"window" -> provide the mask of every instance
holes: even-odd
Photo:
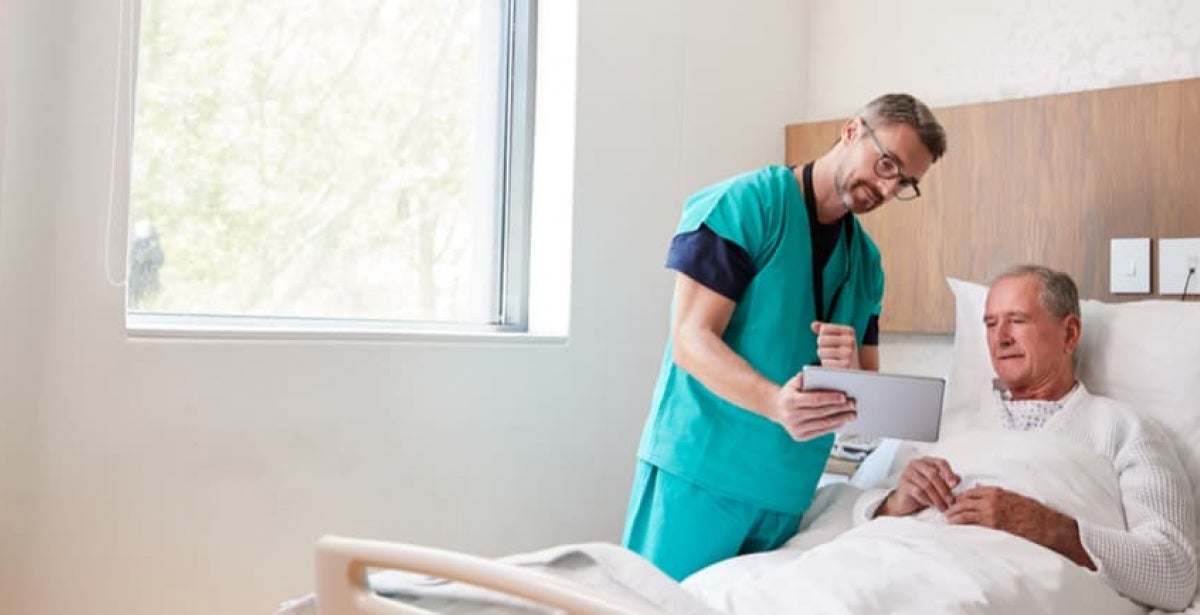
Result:
[[[534,29],[532,0],[357,0],[342,2],[299,0],[142,0],[130,184],[127,322],[131,328],[245,330],[304,329],[522,331],[527,314]]]

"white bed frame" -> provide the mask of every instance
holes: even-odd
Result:
[[[399,570],[454,580],[529,600],[542,605],[584,615],[666,615],[660,612],[630,605],[578,583],[539,572],[468,554],[418,545],[325,536],[318,541],[316,551],[316,599],[318,615],[433,615],[430,611],[376,595],[368,585],[367,568]]]

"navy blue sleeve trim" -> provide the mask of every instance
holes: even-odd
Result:
[[[697,230],[677,235],[673,238],[666,262],[667,267],[687,275],[706,287],[735,302],[740,301],[746,288],[756,273],[752,260],[748,254],[741,246],[718,235],[705,225],[701,225]]]
[[[878,315],[871,315],[863,335],[862,344],[864,346],[879,346],[879,330]]]

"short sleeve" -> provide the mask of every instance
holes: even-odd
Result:
[[[668,253],[666,266],[686,275],[706,287],[735,302],[740,302],[746,288],[754,277],[756,271],[750,258],[740,246],[715,234],[705,224],[695,231],[676,235]]]
[[[794,177],[786,167],[770,167],[762,170],[739,175],[700,191],[686,201],[676,235],[697,231],[703,224],[717,235],[739,246],[750,258],[756,269],[761,267],[777,245],[782,231],[782,212],[786,199],[783,191],[789,188],[787,182],[794,182]]]
[[[866,346],[879,346],[879,315],[877,313],[870,316],[865,331],[862,336],[861,345]]]

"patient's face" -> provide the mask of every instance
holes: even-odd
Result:
[[[1055,399],[1074,383],[1071,359],[1073,348],[1073,332],[1068,321],[1076,317],[1057,318],[1046,311],[1039,299],[1040,284],[1031,274],[1000,279],[989,289],[985,309],[984,320],[992,363],[997,375],[1016,399]]]

